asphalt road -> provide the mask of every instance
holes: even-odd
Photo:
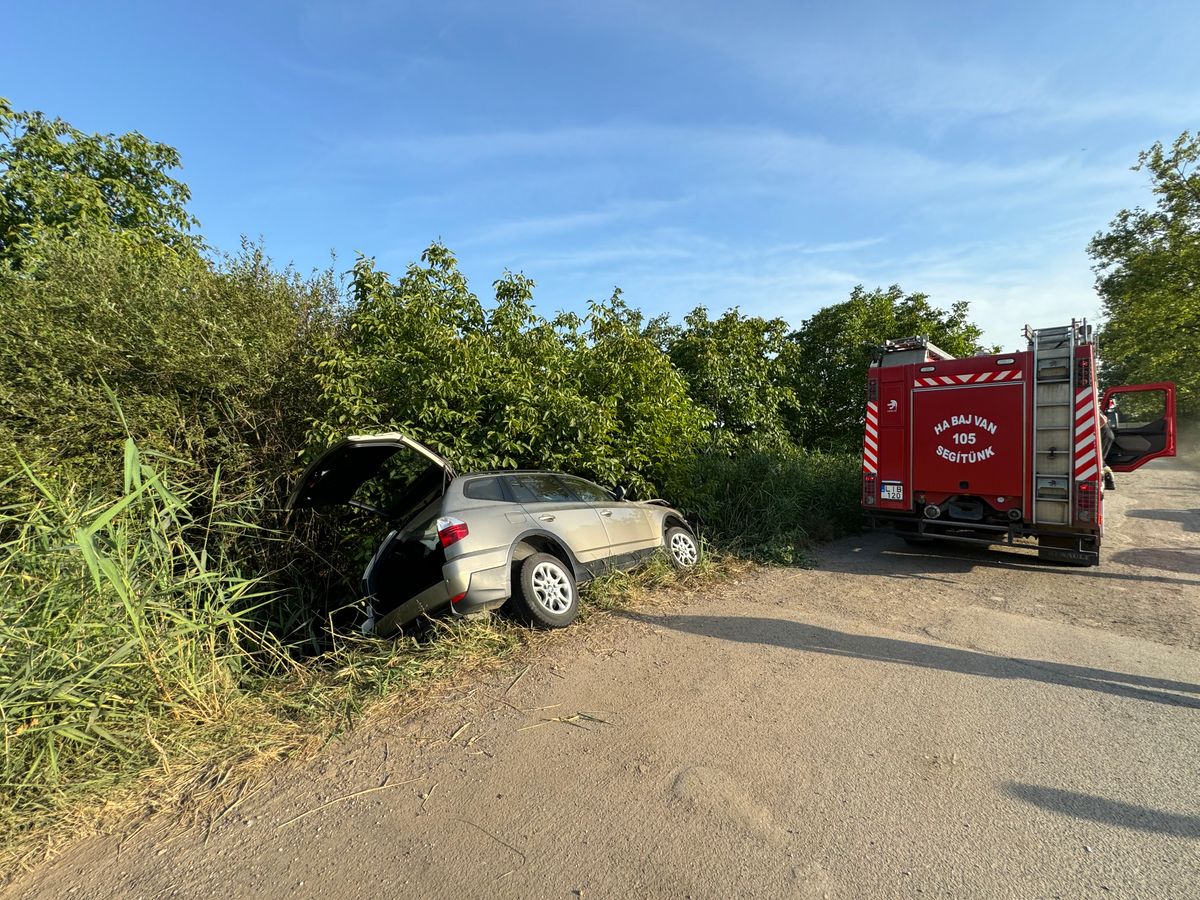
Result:
[[[514,683],[518,671],[491,678],[429,715],[372,723],[307,763],[279,767],[273,778],[210,829],[173,829],[160,822],[135,833],[84,842],[10,888],[11,897],[935,897],[1200,898],[1200,476],[1179,463],[1157,463],[1122,480],[1110,501],[1104,565],[1082,570],[1043,565],[1028,553],[939,547],[916,552],[889,535],[873,534],[827,547],[816,570],[773,569],[563,636]]]

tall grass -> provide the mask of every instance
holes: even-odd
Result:
[[[215,724],[255,720],[239,707],[255,702],[240,691],[249,658],[281,665],[287,659],[270,636],[254,626],[254,607],[273,598],[258,576],[243,576],[226,551],[230,533],[251,529],[235,502],[219,499],[216,482],[204,492],[171,484],[161,471],[144,461],[132,441],[126,442],[123,497],[108,501],[25,469],[31,499],[0,509],[0,717],[3,730],[0,830],[9,831],[23,811],[55,805],[55,795],[87,794],[132,773],[195,749]]]
[[[677,478],[676,501],[697,512],[705,526],[725,547],[770,561],[788,564],[808,564],[813,545],[859,530],[862,524],[858,504],[861,487],[861,466],[857,456],[811,452],[788,446],[775,449],[745,450],[732,454],[712,453],[699,455],[684,467]]]

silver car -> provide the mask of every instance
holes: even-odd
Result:
[[[579,615],[578,585],[599,574],[630,567],[663,549],[674,566],[685,569],[698,563],[700,545],[682,513],[659,500],[627,501],[621,488],[612,492],[578,476],[544,471],[510,470],[457,475],[445,459],[403,433],[348,437],[330,447],[305,470],[288,502],[288,510],[346,504],[378,514],[393,525],[362,576],[368,614],[363,633],[387,635],[420,617],[450,609],[459,615],[497,608],[509,602],[515,613],[531,623],[549,627],[565,627]],[[376,478],[388,479],[389,508],[382,509],[355,498],[362,486]]]

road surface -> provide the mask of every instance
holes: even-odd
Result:
[[[1080,570],[1043,565],[1026,552],[941,547],[915,551],[885,533],[830,544],[814,570],[771,569],[563,635],[514,684],[515,672],[495,676],[429,715],[371,723],[311,761],[280,767],[271,781],[206,833],[151,826],[135,834],[88,840],[9,888],[10,897],[415,897],[827,897],[1200,898],[1200,476],[1178,462],[1158,463],[1127,477],[1110,497],[1104,566]]]

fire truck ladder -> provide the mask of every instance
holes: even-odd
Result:
[[[1033,471],[1034,498],[1032,516],[1033,524],[1068,525],[1072,523],[1074,492],[1072,473],[1073,449],[1073,409],[1075,367],[1073,363],[1077,342],[1086,339],[1087,324],[1073,321],[1070,326],[1033,330],[1026,328],[1033,364],[1033,412],[1034,448]]]

